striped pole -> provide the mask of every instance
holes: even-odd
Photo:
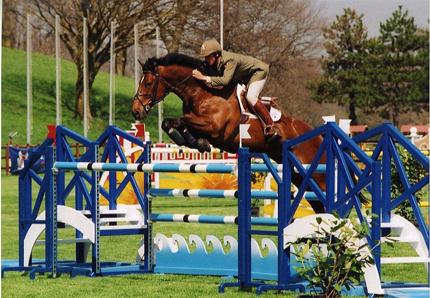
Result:
[[[238,224],[238,216],[228,216],[206,215],[180,214],[163,214],[151,214],[151,220],[154,222],[171,222],[194,223],[219,224]],[[270,226],[277,226],[277,218],[255,217],[251,217],[251,224],[255,225]]]
[[[166,189],[152,188],[149,190],[149,194],[153,197],[180,197],[203,198],[238,198],[238,191],[234,189],[232,190],[206,189]],[[277,193],[273,191],[263,190],[251,190],[251,198],[260,199],[258,198],[273,199],[277,199]]]
[[[222,164],[178,164],[180,163],[172,164],[165,163],[153,164],[123,163],[103,163],[81,162],[56,162],[53,169],[62,170],[96,171],[114,171],[137,172],[164,172],[187,173],[233,173],[235,166]]]
[[[147,164],[129,163],[104,163],[82,162],[56,162],[53,169],[62,170],[96,171],[114,171],[137,172],[164,172],[187,173],[235,173],[236,171],[237,165],[233,164],[216,164],[218,163],[207,164],[164,163]],[[269,168],[264,164],[252,164],[250,169],[254,172],[267,172]],[[282,171],[282,165],[274,165],[277,171]],[[319,165],[320,168],[325,170],[325,165]]]
[[[175,189],[151,188],[149,191],[149,195],[153,197],[179,197],[202,198],[238,198],[238,191],[233,189],[233,190],[206,189]],[[278,196],[277,192],[273,191],[265,190],[251,190],[251,198],[256,199],[270,199],[277,200]],[[318,198],[314,192],[305,191],[302,197],[312,201],[314,200],[318,200]]]

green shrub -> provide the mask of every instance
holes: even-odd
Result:
[[[424,177],[427,173],[427,169],[424,168],[407,150],[400,146],[397,146],[397,150],[406,172],[407,179],[411,185],[415,184]],[[391,176],[392,182],[391,197],[396,198],[400,196],[405,190],[399,174],[397,168],[392,160],[391,169]],[[413,214],[412,208],[409,201],[407,200],[399,205],[395,212],[401,216],[412,222],[416,222],[414,212]],[[414,195],[417,199],[418,203],[426,197],[426,190],[422,189]]]
[[[336,219],[327,221],[318,216],[316,219],[316,230],[314,244],[311,239],[302,238],[292,243],[294,250],[293,254],[301,265],[295,268],[298,274],[308,282],[312,293],[317,294],[321,292],[326,297],[341,297],[341,291],[343,286],[348,290],[356,284],[358,284],[363,274],[363,267],[374,264],[373,258],[369,250],[363,250],[367,243],[361,246],[359,240],[364,238],[369,234],[368,225],[351,222],[346,219],[341,219],[335,215]]]

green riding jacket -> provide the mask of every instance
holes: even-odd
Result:
[[[269,70],[269,65],[253,57],[234,53],[226,51],[222,51],[221,63],[217,67],[219,72],[224,74],[221,76],[211,76],[209,84],[213,87],[222,86],[226,86],[233,81],[237,83],[242,83],[249,84],[256,81],[264,79],[268,76]]]

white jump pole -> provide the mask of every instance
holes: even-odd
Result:
[[[32,31],[30,19],[31,18],[30,14],[27,14],[27,25],[26,23],[27,29],[26,43],[27,59],[27,129],[26,136],[27,144],[31,144],[32,124],[32,67]]]
[[[158,102],[158,133],[159,139],[158,137],[158,142],[161,143],[163,142],[162,131],[163,112],[163,102],[162,100],[159,104]],[[160,55],[159,50],[159,45],[160,37],[159,28],[157,25],[156,30],[156,56],[158,59]]]
[[[83,70],[84,96],[83,104],[84,114],[84,137],[87,137],[88,129],[88,113],[87,109],[88,101],[88,37],[87,20],[84,16],[83,21]]]
[[[61,105],[61,58],[60,39],[61,29],[60,22],[60,18],[57,14],[55,17],[55,44],[56,66],[56,125],[61,125],[62,116]]]
[[[115,22],[111,22],[111,27],[110,38],[111,42],[110,51],[110,74],[109,95],[109,125],[113,125],[115,120],[115,63],[116,59],[115,50],[115,32],[116,24]]]
[[[221,49],[223,49],[223,22],[224,18],[223,14],[224,6],[224,1],[222,0],[220,0],[220,41]]]

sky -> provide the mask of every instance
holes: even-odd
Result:
[[[335,20],[336,15],[340,15],[343,13],[343,9],[348,7],[353,8],[359,13],[364,14],[364,22],[368,30],[369,36],[373,37],[378,35],[379,29],[379,24],[389,18],[399,5],[402,5],[404,9],[408,10],[410,16],[414,16],[416,25],[421,28],[428,28],[429,10],[429,0],[313,0],[315,4],[320,5],[322,14],[327,17],[329,24]]]

